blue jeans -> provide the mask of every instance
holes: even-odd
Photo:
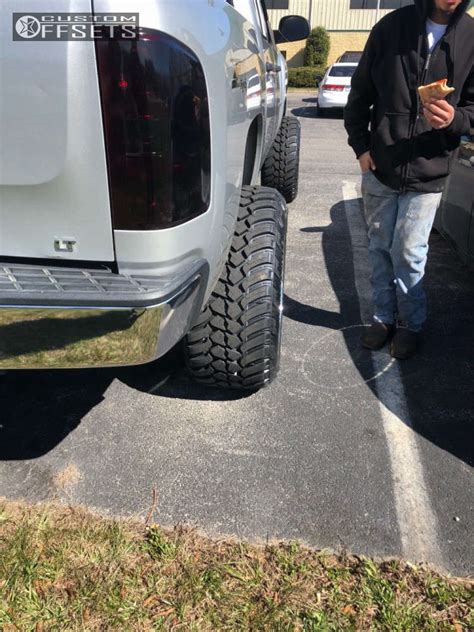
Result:
[[[423,287],[423,279],[427,258],[429,237],[442,193],[418,193],[414,192],[400,193],[382,184],[371,171],[362,175],[362,192],[369,239],[369,255],[372,268],[372,277],[374,316],[375,321],[391,324],[398,322],[414,331],[420,331],[427,317],[426,297]]]

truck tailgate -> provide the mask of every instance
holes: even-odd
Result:
[[[0,256],[93,261],[114,261],[114,251],[103,127],[94,43],[83,41],[48,42],[39,40],[13,41],[12,31],[13,13],[50,12],[70,12],[91,13],[91,0],[44,0],[33,9],[30,0],[2,0],[0,9]]]

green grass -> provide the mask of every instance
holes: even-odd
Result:
[[[445,578],[434,572],[396,560],[376,562],[365,558],[314,551],[294,542],[260,546],[229,540],[209,540],[182,526],[168,531],[156,526],[148,528],[136,523],[105,520],[78,509],[55,506],[25,506],[4,501],[0,506],[0,627],[1,631],[94,630],[208,630],[337,631],[342,630],[431,631],[472,629],[473,583],[466,579]]]

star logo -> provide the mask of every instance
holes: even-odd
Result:
[[[25,15],[18,19],[15,27],[17,34],[21,37],[25,39],[33,39],[40,33],[41,29],[41,24],[39,20],[33,16],[29,15]]]

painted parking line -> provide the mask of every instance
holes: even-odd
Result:
[[[397,361],[392,360],[388,371],[385,352],[373,352],[372,357],[375,374],[380,374],[376,384],[383,426],[389,451],[397,515],[403,555],[406,559],[416,562],[428,562],[441,568],[445,567],[439,543],[437,521],[430,502],[429,493],[427,488],[416,435],[412,422]],[[370,323],[372,318],[371,307],[370,267],[368,257],[366,228],[356,181],[344,181],[342,185],[345,210],[351,238],[354,267],[355,284],[359,299],[362,322]]]

